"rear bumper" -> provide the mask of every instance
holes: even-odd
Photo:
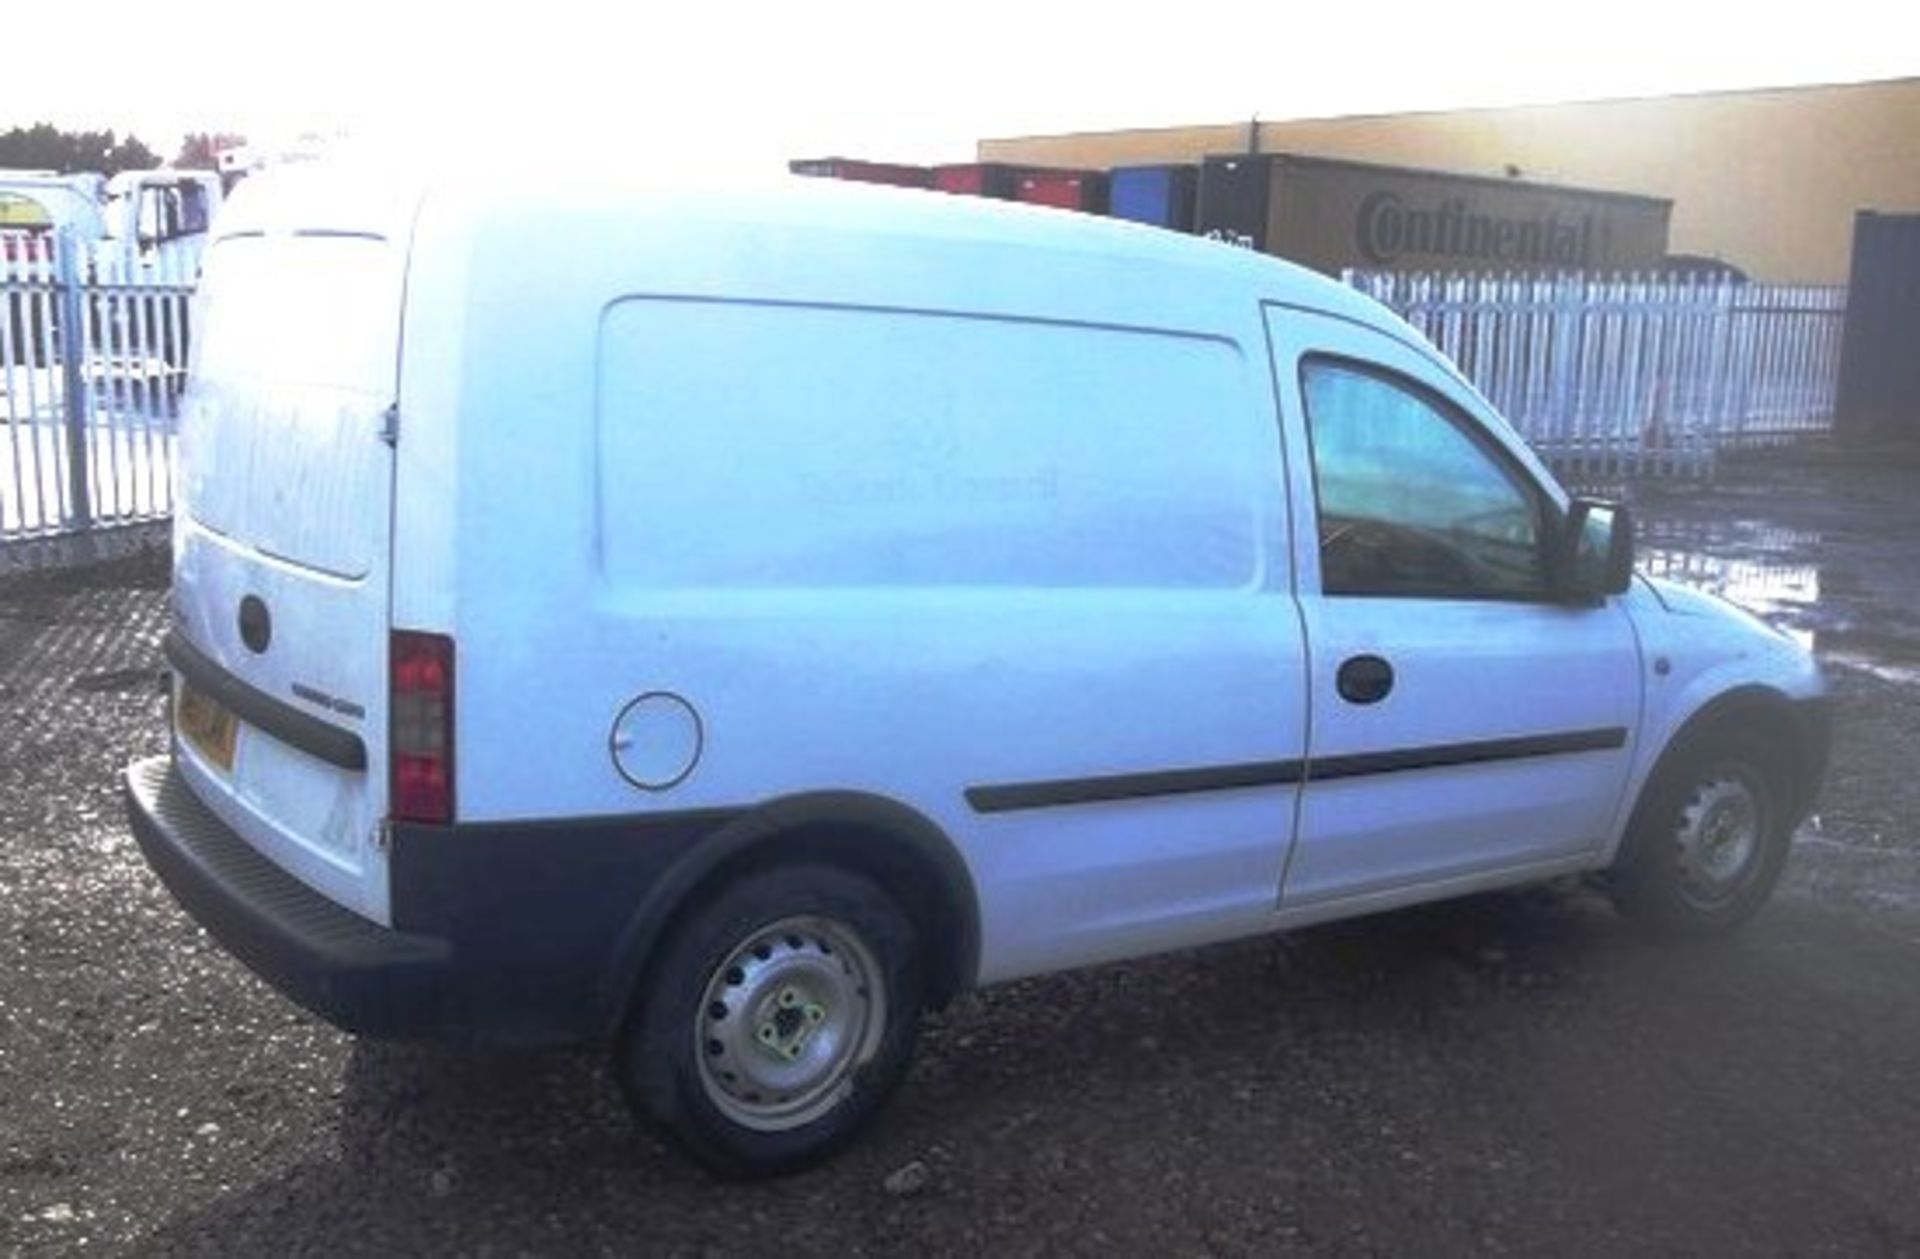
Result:
[[[431,1031],[444,1023],[446,980],[454,962],[446,940],[388,930],[346,910],[307,887],[255,851],[195,797],[168,757],[136,762],[125,771],[124,790],[131,827],[149,863],[182,906],[231,953],[294,1001],[347,1030],[374,1035],[406,1035]]]
[[[624,1010],[641,905],[674,862],[736,815],[728,810],[578,820],[560,824],[511,823],[446,827],[395,825],[388,858],[394,928],[384,927],[350,912],[303,884],[254,849],[197,799],[168,757],[130,765],[123,782],[131,827],[150,864],[178,901],[221,945],[291,999],[341,1028],[368,1036],[528,1045],[586,1044],[607,1040]]]

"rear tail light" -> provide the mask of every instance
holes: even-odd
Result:
[[[439,824],[451,823],[454,816],[454,748],[453,733],[454,641],[448,636],[406,631],[393,631],[390,644],[391,678],[390,713],[390,807],[393,820]]]

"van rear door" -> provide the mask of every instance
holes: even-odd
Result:
[[[329,898],[380,923],[389,917],[382,823],[387,807],[387,641],[394,462],[389,430],[395,401],[409,207],[352,205],[279,189],[277,196],[237,197],[206,257],[195,328],[195,356],[181,430],[181,482],[175,529],[175,621],[167,651],[176,672],[175,755],[197,796],[259,851]]]

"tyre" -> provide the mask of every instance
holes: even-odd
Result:
[[[830,866],[799,865],[754,872],[726,885],[673,932],[636,1003],[614,1067],[637,1113],[665,1128],[696,1160],[731,1178],[776,1175],[811,1164],[844,1145],[888,1099],[904,1075],[916,1036],[924,986],[913,924],[890,896],[863,875]]]
[[[1669,935],[1700,936],[1726,932],[1748,921],[1770,894],[1782,870],[1790,844],[1790,816],[1776,754],[1766,744],[1747,736],[1722,732],[1680,752],[1657,772],[1634,818],[1627,842],[1609,883],[1613,899],[1623,913]]]

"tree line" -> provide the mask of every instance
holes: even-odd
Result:
[[[133,134],[120,137],[113,131],[65,131],[43,122],[24,127],[17,126],[0,133],[0,169],[52,170],[62,174],[97,172],[110,177],[126,170],[150,169],[161,165],[161,156]],[[208,133],[187,134],[172,165],[187,169],[217,169],[217,150],[239,142],[241,137]]]

